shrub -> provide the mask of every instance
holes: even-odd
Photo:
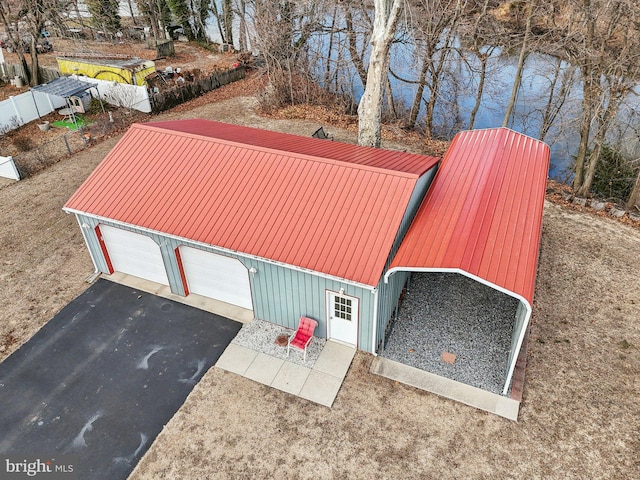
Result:
[[[89,103],[88,109],[88,113],[93,114],[99,114],[103,112],[103,105],[105,110],[109,109],[110,105],[107,103],[101,103],[101,102],[98,98],[92,97]]]
[[[600,152],[592,186],[592,192],[599,196],[618,201],[623,201],[627,199],[631,193],[638,173],[638,166],[628,159],[618,150],[613,146],[604,143]]]

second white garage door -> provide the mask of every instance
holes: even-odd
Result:
[[[248,309],[253,310],[248,270],[239,260],[189,247],[181,246],[179,250],[189,292],[211,298]]]
[[[148,236],[101,224],[99,228],[114,271],[121,272],[165,285],[169,285],[165,267],[159,246]]]

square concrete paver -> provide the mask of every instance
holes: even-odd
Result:
[[[329,407],[331,407],[342,383],[343,378],[339,378],[313,369],[310,373],[299,395],[301,397],[319,404]]]
[[[220,368],[243,376],[258,354],[258,352],[232,343],[230,343],[218,360],[215,365]]]
[[[328,340],[313,368],[318,371],[340,379],[344,378],[349,368],[356,351],[355,348],[340,344],[333,341]]]
[[[312,370],[306,367],[289,362],[285,362],[280,370],[271,384],[272,387],[297,396],[301,391]]]
[[[285,361],[262,353],[258,353],[254,360],[244,373],[245,377],[263,384],[270,385],[283,365]]]

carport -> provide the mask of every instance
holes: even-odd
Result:
[[[66,109],[70,112],[77,129],[77,122],[74,108],[70,101],[71,97],[81,94],[93,88],[97,91],[97,84],[83,81],[75,78],[62,76],[55,79],[45,84],[38,85],[30,88],[31,92],[36,91],[59,97],[64,98],[67,106]],[[102,107],[104,113],[104,108],[99,93],[98,98]],[[34,99],[34,104],[37,110],[37,105]],[[39,111],[38,116],[40,117]]]
[[[506,128],[462,132],[454,138],[430,189],[385,276],[385,281],[398,272],[424,272],[436,275],[457,274],[447,277],[447,282],[461,282],[456,291],[471,298],[474,283],[478,282],[486,292],[476,297],[476,308],[489,323],[495,316],[494,305],[505,300],[506,309],[501,315],[511,316],[511,320],[501,322],[493,333],[499,337],[495,342],[508,344],[502,377],[502,395],[507,395],[531,315],[541,232],[543,207],[549,163],[549,148],[544,143]],[[434,296],[444,299],[448,296],[437,293],[439,282],[431,282],[429,286]],[[447,297],[451,312],[458,312],[455,297]],[[446,328],[428,334],[448,336]],[[465,337],[473,342],[475,333],[470,330]],[[494,291],[498,295],[487,295],[486,288]],[[462,322],[454,317],[447,321]],[[484,343],[477,348],[491,347]]]

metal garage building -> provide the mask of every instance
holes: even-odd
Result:
[[[252,310],[255,317],[294,328],[301,314],[319,320],[317,335],[338,340],[374,353],[379,339],[403,285],[403,276],[385,284],[383,275],[421,203],[434,176],[439,159],[421,155],[363,147],[201,120],[187,120],[133,126],[65,205],[64,210],[76,215],[97,271],[109,274],[118,271],[170,286],[172,293],[185,296],[194,293]]]
[[[118,271],[166,285],[177,295],[199,294],[253,311],[254,317],[293,328],[302,314],[320,322],[315,335],[334,339],[376,353],[403,288],[412,271],[453,271],[469,276],[520,300],[505,383],[507,389],[531,313],[549,157],[547,145],[505,128],[463,132],[455,138],[437,175],[438,158],[408,153],[369,148],[201,120],[134,124],[63,208],[76,216],[97,271],[109,274]]]

